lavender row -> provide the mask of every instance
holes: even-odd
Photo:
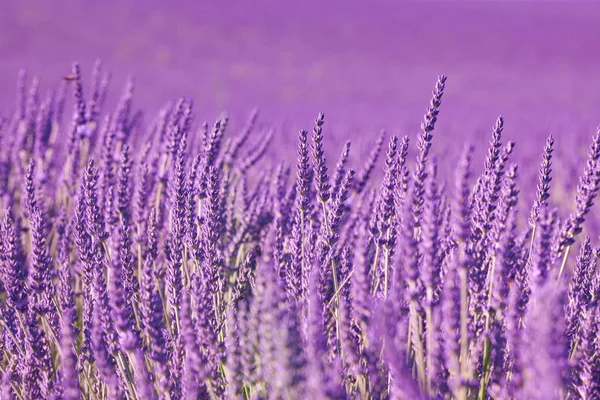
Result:
[[[325,114],[319,114],[311,132],[300,130],[296,165],[263,158],[275,133],[257,125],[258,112],[253,112],[240,132],[232,132],[226,114],[211,125],[194,121],[193,101],[183,98],[164,107],[145,130],[142,113],[133,108],[134,80],[129,80],[114,112],[103,111],[110,78],[98,61],[92,73],[91,95],[85,95],[78,63],[57,89],[40,96],[39,80],[19,73],[16,109],[9,119],[0,119],[0,349],[1,397],[8,399],[460,399],[600,399],[600,249],[583,233],[600,187],[600,129],[594,134],[580,178],[571,215],[562,219],[551,193],[554,140],[551,136],[540,151],[539,178],[532,205],[520,201],[519,168],[533,168],[512,162],[513,142],[503,143],[504,118],[499,117],[493,129],[482,172],[474,172],[475,149],[467,143],[457,165],[454,180],[445,182],[431,150],[447,78],[439,76],[417,137],[377,137],[370,157],[356,170],[348,164],[351,142],[345,143],[331,172],[324,146]],[[68,89],[73,91],[73,118],[62,123]],[[416,160],[408,157],[413,140],[416,144]]]

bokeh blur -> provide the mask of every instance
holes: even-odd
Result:
[[[600,94],[598,76],[600,61],[600,2],[481,1],[449,2],[357,1],[183,1],[147,1],[3,0],[0,22],[0,114],[11,115],[18,70],[23,67],[42,78],[42,89],[52,87],[70,70],[72,61],[79,61],[88,78],[94,61],[99,58],[113,75],[108,104],[115,103],[129,74],[136,78],[136,106],[147,111],[147,122],[164,103],[185,95],[195,100],[197,119],[213,122],[224,109],[229,113],[233,126],[241,126],[254,105],[261,108],[261,122],[277,127],[276,146],[269,151],[293,156],[297,129],[311,127],[319,110],[326,113],[326,145],[332,163],[347,136],[353,139],[352,160],[363,158],[379,130],[385,128],[390,134],[415,136],[438,74],[447,74],[448,82],[432,151],[440,157],[455,157],[466,139],[475,142],[483,161],[484,149],[497,115],[505,117],[505,138],[518,142],[515,153],[520,162],[522,178],[535,177],[546,136],[551,133],[556,137],[555,167],[568,177],[577,176],[590,139],[600,119]],[[576,179],[565,179],[565,184],[573,190]]]

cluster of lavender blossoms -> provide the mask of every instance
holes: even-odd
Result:
[[[328,171],[323,139],[325,116],[319,113],[312,131],[299,131],[297,164],[270,163],[262,158],[271,142],[274,130],[260,128],[254,111],[241,131],[231,135],[225,114],[212,125],[194,122],[193,101],[184,98],[166,105],[150,124],[142,124],[142,114],[133,108],[134,81],[129,79],[114,113],[103,112],[110,77],[97,62],[93,70],[90,95],[85,95],[78,63],[58,88],[40,95],[39,79],[19,73],[16,108],[12,117],[0,120],[0,398],[5,399],[454,399],[600,399],[600,248],[582,234],[600,187],[600,130],[593,136],[576,195],[573,213],[565,219],[551,201],[553,137],[541,150],[539,180],[534,204],[519,202],[519,167],[511,161],[514,143],[502,143],[503,117],[495,123],[481,173],[474,172],[474,148],[467,144],[455,170],[455,179],[444,180],[431,149],[447,77],[439,76],[417,137],[378,137],[367,163],[356,171],[348,165],[351,142],[344,143],[335,167]],[[74,118],[62,123],[68,91],[73,90]],[[416,159],[408,156],[414,139]]]

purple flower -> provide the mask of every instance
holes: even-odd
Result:
[[[63,387],[63,398],[67,400],[75,400],[79,399],[81,395],[81,391],[78,377],[77,362],[77,356],[75,350],[76,341],[75,339],[74,324],[76,316],[74,307],[70,307],[62,311],[62,319],[60,335],[61,363],[61,383]]]
[[[571,214],[566,224],[560,233],[560,237],[556,244],[557,249],[556,253],[560,253],[560,250],[570,247],[575,241],[574,237],[583,231],[582,225],[593,204],[594,200],[600,189],[600,126],[593,138],[589,149],[587,163],[583,174],[580,178],[575,201],[576,209],[575,213]]]
[[[137,398],[141,399],[232,398],[346,399],[599,398],[600,254],[593,204],[600,189],[600,127],[593,139],[577,189],[574,213],[567,215],[560,195],[549,205],[555,138],[547,137],[538,177],[517,176],[529,167],[526,155],[514,153],[517,163],[510,164],[515,143],[502,143],[504,119],[497,119],[480,176],[473,180],[474,144],[467,144],[456,166],[447,163],[453,158],[452,136],[445,136],[438,155],[431,146],[447,78],[439,76],[416,141],[416,163],[408,168],[409,137],[390,136],[383,169],[376,170],[386,133],[377,134],[358,174],[354,170],[350,141],[336,142],[342,149],[335,166],[326,163],[323,132],[324,114],[317,116],[310,142],[305,129],[298,133],[296,171],[285,158],[285,139],[273,125],[257,125],[256,109],[239,129],[223,112],[212,127],[198,118],[196,103],[187,97],[165,104],[146,127],[133,103],[134,81],[129,77],[114,110],[104,111],[110,77],[98,60],[93,66],[89,96],[85,96],[81,70],[77,63],[57,88],[40,93],[40,78],[18,74],[16,110],[0,121],[0,188],[0,202],[6,211],[0,229],[0,398]],[[62,120],[68,85],[73,89],[73,118],[65,124]],[[570,191],[569,170],[561,164],[558,194]],[[568,252],[584,229],[587,235],[572,265]],[[533,202],[531,209],[519,211],[519,195]],[[445,182],[454,173],[453,185]]]
[[[369,180],[371,174],[374,169],[382,149],[385,137],[385,131],[381,131],[371,151],[367,160],[364,165],[362,170],[354,186],[357,193],[361,193],[365,188]]]
[[[535,226],[539,217],[540,208],[547,206],[547,201],[550,196],[549,192],[550,188],[550,183],[552,179],[551,175],[552,169],[552,161],[551,163],[554,141],[552,134],[547,139],[539,173],[539,182],[537,188],[537,194],[529,219],[529,223],[533,226]]]
[[[28,277],[28,269],[25,263],[25,256],[21,242],[21,230],[18,222],[14,220],[11,209],[8,209],[5,214],[3,230],[3,247],[4,253],[2,257],[3,265],[2,271],[4,287],[7,293],[7,304],[23,315],[28,307],[28,294],[26,290],[26,281]]]
[[[52,302],[52,298],[54,290],[52,282],[52,259],[49,254],[49,250],[46,241],[46,228],[43,215],[39,208],[34,207],[29,218],[31,229],[31,244],[32,258],[31,262],[28,286],[30,293],[30,304],[34,311],[41,314],[47,319],[55,330],[58,328],[57,316]]]
[[[142,326],[148,345],[147,357],[151,360],[156,380],[157,387],[162,395],[171,392],[170,383],[170,371],[167,365],[168,360],[167,347],[167,333],[164,318],[164,310],[159,291],[156,283],[159,279],[155,271],[155,264],[157,256],[156,229],[155,212],[153,208],[150,214],[148,226],[148,239],[146,256],[143,263],[142,277],[140,288],[140,296],[141,304],[140,309]]]
[[[322,126],[324,122],[324,114],[320,112],[315,124],[313,131],[313,159],[314,165],[315,187],[318,200],[322,203],[326,203],[329,199],[331,195],[330,190],[331,189],[327,172],[326,160],[324,156],[323,145]]]

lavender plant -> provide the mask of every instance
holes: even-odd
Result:
[[[391,136],[382,166],[377,164],[386,137],[383,131],[374,141],[374,148],[358,174],[351,164],[351,142],[346,142],[329,179],[325,116],[319,112],[310,138],[307,130],[300,130],[296,165],[264,160],[275,130],[259,126],[257,109],[238,134],[234,133],[225,114],[212,125],[196,121],[192,100],[184,99],[166,105],[147,128],[135,107],[133,78],[128,81],[115,111],[106,111],[105,100],[110,77],[97,62],[92,73],[91,96],[86,97],[79,64],[57,90],[40,95],[40,80],[19,72],[16,107],[8,124],[0,124],[0,347],[1,397],[8,399],[461,399],[600,399],[600,249],[587,231],[575,260],[569,257],[594,210],[594,200],[600,189],[600,128],[593,138],[575,198],[576,212],[562,219],[563,203],[554,201],[551,191],[553,150],[561,139],[549,137],[543,149],[538,183],[519,182],[519,172],[533,166],[513,161],[513,142],[502,145],[504,118],[497,119],[481,175],[473,174],[477,153],[468,143],[455,168],[441,164],[434,155],[436,122],[442,110],[446,76],[439,76],[416,141],[416,163],[410,169],[410,136]],[[68,83],[73,90],[73,117],[63,122],[64,95]],[[536,188],[534,204],[524,204],[521,188]]]

